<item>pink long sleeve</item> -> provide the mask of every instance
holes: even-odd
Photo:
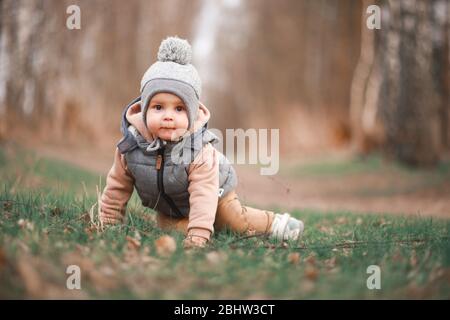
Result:
[[[188,230],[188,235],[197,235],[209,239],[214,230],[213,226],[217,209],[218,202],[219,180],[219,162],[217,152],[215,148],[210,144],[205,145],[189,167],[188,174],[189,185],[188,189],[190,196],[189,200],[190,206]]]
[[[129,171],[128,171],[124,157],[116,147],[113,165],[107,176],[106,185],[102,194],[100,204],[101,211],[100,218],[104,224],[115,224],[123,221],[125,214],[127,204],[133,192],[134,186],[134,179]]]

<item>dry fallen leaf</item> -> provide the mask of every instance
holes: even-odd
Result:
[[[126,237],[127,243],[127,248],[131,250],[138,250],[140,248],[141,244],[141,242],[137,239],[130,236],[128,236]]]
[[[331,269],[335,268],[336,264],[336,257],[333,257],[324,261],[325,266],[329,269]]]
[[[305,269],[305,274],[306,278],[312,281],[314,281],[318,278],[319,274],[319,273],[318,269],[314,266],[312,265],[308,265]]]
[[[348,257],[351,255],[352,251],[352,249],[348,248],[343,248],[342,253],[343,256]]]
[[[332,227],[328,227],[328,226],[323,225],[318,228],[319,230],[320,231],[330,235],[334,235],[335,233],[334,229]]]
[[[316,263],[316,259],[314,254],[312,254],[308,256],[305,260],[306,263],[310,265],[313,265],[313,267]]]
[[[300,260],[300,254],[297,252],[293,252],[289,254],[287,258],[288,258],[288,262],[292,264],[299,264]]]
[[[225,262],[227,259],[227,255],[223,252],[212,251],[212,252],[207,253],[205,256],[206,259],[210,264],[215,265]]]
[[[11,210],[11,209],[13,206],[13,201],[7,200],[3,202],[3,209],[6,211]]]
[[[65,227],[63,231],[64,234],[69,234],[70,233],[72,228],[70,227]]]
[[[31,231],[35,228],[34,227],[33,223],[29,221],[26,219],[19,219],[18,222],[17,222],[20,227],[20,228],[25,229],[25,228]]]
[[[165,236],[162,236],[156,240],[155,241],[155,245],[158,255],[165,256],[170,256],[176,249],[176,243],[173,237],[172,237],[168,235],[163,235]]]
[[[348,222],[347,218],[345,217],[341,217],[337,218],[336,222],[338,223],[336,224],[342,224],[340,225],[344,224],[347,224]]]
[[[51,208],[50,212],[52,216],[60,216],[62,214],[63,210],[61,208],[57,207],[52,207],[54,208]]]

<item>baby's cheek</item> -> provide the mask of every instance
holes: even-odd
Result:
[[[156,118],[156,115],[153,115],[152,112],[148,112],[147,115],[147,124],[153,124],[156,120],[157,116]]]
[[[189,122],[188,119],[187,114],[185,113],[182,118],[181,121],[181,125],[179,127],[187,130]]]

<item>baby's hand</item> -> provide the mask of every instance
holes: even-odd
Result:
[[[204,248],[206,245],[208,241],[207,239],[199,236],[192,235],[188,235],[183,241],[183,248],[185,249],[200,248]]]
[[[105,213],[101,211],[99,217],[100,221],[105,225],[114,225],[122,223],[122,220],[120,215],[113,215]]]

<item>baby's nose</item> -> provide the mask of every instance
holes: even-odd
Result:
[[[165,112],[163,119],[167,121],[169,121],[173,120],[173,116],[172,112],[168,111],[169,112]]]

